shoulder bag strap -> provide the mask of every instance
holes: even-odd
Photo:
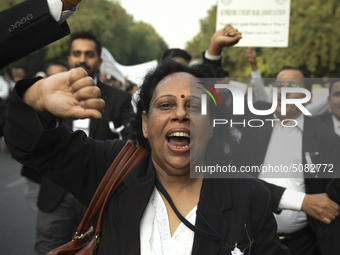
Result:
[[[95,193],[89,205],[83,218],[78,227],[76,233],[76,237],[86,232],[89,228],[92,220],[104,203],[107,198],[108,194],[110,194],[110,190],[114,190],[111,193],[118,188],[122,184],[122,180],[131,169],[137,164],[139,160],[147,154],[147,150],[141,147],[138,148],[139,153],[135,154],[136,148],[137,147],[127,142],[123,148],[116,157],[107,171],[102,180],[97,188]],[[125,164],[132,161],[135,163],[130,165],[132,167],[125,168],[124,172],[122,171]],[[142,156],[138,156],[142,152]],[[134,159],[138,159],[138,161]]]

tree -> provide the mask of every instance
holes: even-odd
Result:
[[[145,62],[148,58],[148,60],[159,59],[163,53],[167,48],[167,46],[161,37],[157,34],[152,26],[143,22],[138,22],[133,24],[130,28],[131,42],[131,48],[128,61],[131,63],[138,63]]]
[[[85,0],[80,3],[77,10],[77,13],[68,19],[68,23],[72,32],[81,31],[90,31],[100,38],[102,45],[107,48],[118,62],[125,65],[132,65],[153,60],[161,56],[167,46],[163,39],[157,33],[151,25],[139,22],[134,22],[132,16],[128,14],[124,8],[117,2],[106,0]],[[40,70],[44,70],[48,62],[54,59],[58,58],[66,61],[68,47],[69,35],[43,48],[44,62],[39,59],[39,63],[33,63],[39,66]],[[0,10],[7,8],[23,0],[2,0],[0,4]],[[35,62],[35,54],[30,56],[17,62],[26,65],[35,66],[28,63]],[[12,66],[18,64],[14,63]]]

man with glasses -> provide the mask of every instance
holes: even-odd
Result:
[[[338,79],[333,82],[329,88],[329,92],[328,101],[330,108],[331,113],[324,114],[319,116],[317,116],[317,119],[329,126],[334,132],[340,136],[340,80]]]
[[[270,189],[272,197],[272,211],[279,214],[274,215],[278,224],[278,233],[283,244],[290,248],[292,254],[306,255],[319,254],[335,254],[338,249],[337,245],[340,235],[339,205],[329,199],[325,193],[326,187],[330,179],[320,178],[321,174],[304,171],[301,168],[309,167],[313,164],[327,163],[332,165],[337,170],[340,164],[338,155],[340,146],[339,139],[335,134],[329,133],[322,123],[303,115],[300,109],[294,104],[287,104],[285,116],[281,111],[281,94],[283,88],[303,88],[311,91],[311,85],[308,81],[308,73],[294,67],[284,67],[278,74],[274,85],[278,90],[278,104],[274,114],[267,116],[248,116],[252,119],[275,119],[276,121],[265,121],[263,127],[246,127],[241,138],[241,160],[240,165],[255,166],[261,166],[261,173],[254,174]],[[287,99],[300,99],[305,97],[305,93],[290,92],[285,94]],[[264,102],[255,102],[254,107],[260,110],[269,109],[272,104]],[[288,172],[283,171],[281,166],[288,167]],[[266,171],[276,167],[279,171]],[[289,171],[292,167],[297,171]]]

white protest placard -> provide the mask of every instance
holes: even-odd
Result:
[[[220,30],[228,24],[230,24],[241,32],[243,37],[236,46],[241,47],[288,47],[289,22],[290,12],[290,0],[260,0],[256,1],[252,0],[218,0],[216,29]]]

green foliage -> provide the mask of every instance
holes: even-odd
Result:
[[[117,1],[103,0],[84,0],[79,5],[76,13],[68,19],[68,23],[72,32],[81,31],[90,31],[100,38],[103,46],[107,48],[118,62],[124,65],[132,65],[157,59],[163,53],[167,46],[163,39],[157,33],[151,25],[140,22],[134,22],[133,17],[126,12]],[[45,59],[45,64],[56,58],[64,59],[68,50],[69,35],[45,47],[46,52]],[[23,0],[1,0],[0,9],[5,9]],[[23,59],[20,64],[26,64]]]
[[[21,0],[4,0],[0,1],[0,11],[7,9],[14,5],[19,3],[23,1]]]
[[[210,41],[211,36],[215,33],[216,27],[216,6],[214,6],[209,10],[208,11],[208,16],[205,18],[200,20],[200,24],[201,30],[192,40],[192,41],[187,42],[186,50],[191,54],[193,58],[199,58],[202,56],[202,52],[206,51],[209,47]]]
[[[261,48],[257,49],[258,61],[259,68],[264,77],[274,77],[283,66],[288,65],[306,68],[311,72],[313,77],[321,77],[325,76],[334,77],[338,77],[340,68],[340,2],[337,0],[317,0],[313,1],[307,0],[291,0],[291,9],[289,39],[289,47],[285,48]],[[208,11],[208,15],[205,19],[201,20],[201,31],[191,41],[187,43],[187,49],[193,56],[198,57],[208,48],[210,41],[210,37],[214,34],[216,18],[216,6]],[[249,76],[251,71],[250,66],[246,59],[246,48],[240,48],[234,47],[223,50],[223,67],[230,71],[231,77],[245,77]]]
[[[130,42],[131,47],[128,61],[132,63],[139,63],[144,62],[145,59],[153,60],[154,59],[159,59],[163,53],[167,48],[167,46],[163,40],[156,32],[152,26],[143,22],[138,22],[133,24],[130,28],[129,33],[131,35]],[[143,50],[139,52],[142,48]]]

